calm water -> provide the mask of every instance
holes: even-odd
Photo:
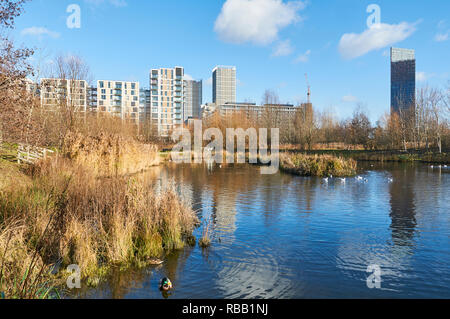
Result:
[[[360,173],[369,182],[360,182],[350,178],[344,184],[338,180],[331,180],[327,186],[321,179],[296,177],[280,173],[272,176],[260,175],[258,167],[246,166],[208,169],[204,167],[176,166],[158,168],[148,174],[156,177],[156,184],[164,184],[171,180],[177,182],[179,190],[198,212],[203,221],[211,217],[214,227],[213,245],[208,249],[188,248],[168,256],[163,266],[113,275],[110,281],[96,289],[84,293],[82,297],[99,298],[163,298],[157,287],[159,279],[167,275],[173,282],[175,288],[170,298],[429,298],[450,298],[450,169],[432,169],[427,166],[395,165],[367,165]],[[381,289],[369,289],[366,283],[367,267],[372,264],[380,265],[382,273]],[[390,177],[394,179],[393,183],[387,182]]]

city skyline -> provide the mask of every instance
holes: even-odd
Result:
[[[264,24],[256,24],[254,33],[242,28],[240,33],[230,26],[246,22],[239,14],[242,5],[257,6],[259,2],[239,0],[213,2],[195,1],[188,3],[169,1],[150,1],[143,3],[129,0],[120,2],[102,1],[81,1],[81,29],[68,29],[66,8],[71,1],[32,1],[25,7],[26,11],[17,21],[17,30],[13,32],[16,42],[45,49],[35,55],[33,63],[47,64],[60,53],[79,55],[87,62],[96,78],[136,81],[147,86],[148,70],[160,66],[183,65],[188,79],[203,80],[203,102],[212,102],[212,83],[211,70],[216,65],[235,65],[238,70],[236,100],[260,103],[265,89],[275,90],[282,103],[296,104],[306,101],[307,87],[303,74],[308,73],[312,91],[312,101],[320,112],[332,108],[341,119],[350,116],[358,102],[364,103],[372,122],[390,111],[389,50],[391,46],[416,49],[417,58],[417,86],[428,84],[438,86],[444,86],[449,79],[450,62],[446,58],[450,51],[448,37],[450,23],[442,12],[449,12],[450,3],[433,2],[428,11],[423,9],[423,4],[400,1],[376,1],[381,9],[380,31],[387,31],[393,40],[381,39],[376,27],[368,28],[367,21],[371,14],[366,12],[370,1],[350,1],[344,6],[338,1],[331,1],[325,4],[314,1],[301,5],[297,2],[287,1],[263,0],[271,4],[273,11],[281,14],[286,22],[281,24],[270,19]],[[364,42],[364,47],[352,50],[356,39]],[[154,30],[150,41],[143,41],[147,30]],[[164,21],[170,14],[175,22],[165,26]],[[118,21],[123,21],[127,28],[119,28]],[[121,43],[122,50],[117,48],[117,38]],[[371,45],[379,40],[380,46]],[[128,50],[134,46],[137,50]]]

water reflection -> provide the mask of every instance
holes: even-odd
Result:
[[[392,239],[394,244],[398,246],[412,246],[417,224],[415,213],[415,194],[414,189],[416,185],[416,176],[417,172],[412,173],[411,170],[405,167],[391,171],[393,181],[390,186],[390,200],[391,210],[390,215],[392,223],[390,227],[392,232]]]
[[[195,247],[176,252],[167,257],[164,266],[120,275],[116,274],[105,287],[89,292],[91,296],[102,297],[109,295],[115,298],[235,298],[382,297],[450,297],[450,244],[450,205],[446,199],[450,191],[449,175],[418,166],[383,164],[368,167],[360,172],[367,179],[367,183],[349,179],[344,183],[332,179],[326,186],[318,178],[302,178],[280,173],[275,175],[260,175],[258,168],[250,166],[207,167],[203,166],[172,165],[156,168],[147,174],[145,180],[160,190],[170,184],[177,185],[177,190],[196,211],[202,220],[211,218],[214,228],[213,246],[205,250]],[[367,267],[371,264],[381,265],[383,272],[383,290],[371,290],[366,287]],[[171,279],[175,288],[171,296],[163,296],[157,289],[158,280],[166,276]],[[201,233],[201,228],[196,231],[197,238]]]

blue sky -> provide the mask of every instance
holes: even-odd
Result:
[[[16,42],[39,49],[33,62],[44,67],[58,54],[75,54],[81,56],[90,66],[93,79],[130,80],[140,81],[141,85],[148,86],[148,73],[151,68],[181,66],[185,67],[185,72],[195,79],[204,79],[204,102],[211,102],[211,71],[215,65],[236,65],[238,78],[237,97],[240,101],[261,102],[264,91],[269,88],[277,92],[282,102],[295,103],[306,100],[306,83],[304,74],[308,72],[314,106],[320,110],[333,110],[341,119],[351,115],[357,102],[363,103],[373,122],[389,110],[390,86],[389,46],[416,48],[418,85],[445,86],[450,79],[450,0],[413,1],[409,0],[319,0],[297,1],[264,0],[33,0],[25,8],[25,13],[18,19],[13,36]],[[81,29],[69,29],[65,23],[69,15],[66,10],[71,3],[81,7]],[[379,5],[381,21],[370,28],[366,22],[370,14],[365,11],[370,4]]]

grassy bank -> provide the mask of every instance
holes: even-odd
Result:
[[[0,294],[7,298],[46,298],[50,296],[54,286],[64,282],[67,275],[65,270],[68,265],[76,264],[80,267],[85,284],[96,285],[111,267],[127,268],[131,266],[144,267],[153,257],[161,257],[169,251],[182,248],[187,241],[192,242],[192,232],[198,221],[192,209],[181,201],[173,189],[167,189],[157,194],[150,184],[146,183],[138,176],[123,175],[142,169],[151,164],[158,156],[157,152],[152,152],[138,144],[124,145],[131,142],[112,137],[94,137],[84,140],[79,137],[79,147],[74,143],[59,156],[48,159],[28,168],[24,173],[16,171],[29,181],[21,186],[12,180],[0,190]],[[49,274],[55,264],[60,270],[56,276]],[[109,148],[103,145],[106,141],[111,144]]]
[[[450,153],[415,152],[408,153],[396,151],[379,151],[337,150],[318,150],[306,152],[310,155],[328,155],[354,159],[357,161],[367,161],[390,162],[417,162],[441,164],[450,164]]]
[[[308,155],[297,153],[284,153],[280,155],[280,169],[282,171],[302,176],[316,176],[323,177],[332,175],[338,177],[351,176],[356,174],[357,163],[352,159],[346,159],[341,157],[337,157],[329,155]]]

